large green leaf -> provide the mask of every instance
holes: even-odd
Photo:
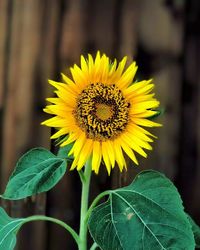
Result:
[[[192,227],[192,229],[194,236],[195,240],[196,248],[200,248],[200,228],[188,214],[188,218]]]
[[[0,250],[13,250],[15,246],[16,242],[16,234],[18,230],[25,220],[26,219],[13,219],[8,216],[4,210],[0,207]]]
[[[2,197],[7,199],[15,200],[24,198],[33,195],[50,190],[54,186],[56,185],[58,181],[62,178],[66,170],[67,164],[66,160],[63,159],[56,156],[49,151],[43,148],[36,148],[29,151],[24,155],[20,158],[13,173],[10,178],[5,191]]]
[[[159,250],[163,249],[190,250],[194,250],[194,239],[191,227],[183,208],[181,199],[175,187],[170,180],[158,172],[154,171],[145,171],[140,173],[130,185],[126,187],[112,191],[111,192],[108,200],[104,203],[94,208],[89,219],[89,229],[93,238],[100,247],[104,250]]]

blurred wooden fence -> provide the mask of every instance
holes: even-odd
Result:
[[[50,147],[49,130],[39,125],[47,116],[41,111],[45,104],[45,97],[52,95],[52,90],[47,83],[47,78],[59,80],[61,71],[67,72],[67,66],[79,61],[80,54],[94,53],[98,50],[105,52],[113,58],[120,58],[125,55],[135,59],[139,65],[138,77],[153,77],[156,84],[156,93],[166,111],[165,115],[160,119],[164,127],[155,131],[160,138],[154,143],[154,151],[150,153],[149,160],[140,160],[142,167],[138,168],[131,167],[128,172],[121,175],[115,170],[109,179],[104,172],[93,180],[93,196],[98,192],[107,188],[114,187],[128,183],[138,171],[144,168],[153,168],[163,172],[174,181],[182,195],[186,209],[200,222],[200,171],[198,167],[200,160],[200,115],[200,90],[199,85],[200,77],[199,73],[200,57],[200,5],[198,0],[156,0],[152,1],[146,0],[46,0],[0,0],[0,146],[1,162],[0,169],[0,188],[2,193],[16,161],[22,153],[33,147],[39,146]],[[69,172],[65,177],[50,193],[20,201],[10,202],[1,201],[1,205],[13,216],[18,217],[33,214],[47,214],[64,220],[77,228],[79,218],[78,209],[80,190],[77,174]],[[18,250],[53,250],[76,249],[72,241],[63,230],[51,224],[41,222],[27,225],[22,229],[18,243]]]

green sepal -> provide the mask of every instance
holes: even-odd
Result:
[[[164,108],[162,108],[160,109],[152,110],[157,112],[157,113],[149,117],[148,118],[148,119],[153,120],[158,117],[163,115],[165,113],[165,109]]]
[[[15,168],[9,180],[4,193],[1,197],[5,199],[16,200],[24,198],[43,192],[47,191],[54,187],[63,176],[65,174],[67,166],[67,162],[65,159],[58,157],[53,154],[48,150],[43,148],[34,148],[29,151],[21,157],[17,163]]]
[[[68,155],[74,144],[74,142],[71,143],[65,146],[60,146],[60,145],[68,139],[69,135],[66,136],[65,134],[64,136],[60,136],[59,138],[55,140],[55,145],[58,146],[59,146],[58,152],[57,151],[57,156],[65,159],[68,161],[71,161],[69,162],[73,161],[74,157],[71,155],[72,156],[68,156]]]
[[[64,136],[61,136],[56,139],[55,140],[55,145],[58,146],[68,139],[68,134],[66,137],[66,135],[62,135]]]
[[[66,160],[71,162],[74,159],[73,156],[68,156],[68,154],[70,151],[74,143],[71,143],[63,147],[60,147],[57,154],[58,157],[66,159]]]
[[[149,249],[158,250],[171,249],[194,250],[195,244],[192,229],[184,210],[180,196],[172,182],[159,172],[153,171],[144,171],[137,175],[134,181],[129,186],[115,190],[111,192],[107,201],[93,209],[89,219],[89,230],[94,240],[102,250],[132,250]]]

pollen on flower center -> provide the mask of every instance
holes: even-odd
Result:
[[[111,85],[106,85],[102,83],[98,83],[94,84],[91,84],[84,89],[77,99],[77,105],[74,111],[75,118],[79,127],[86,133],[87,137],[93,139],[101,141],[105,141],[107,139],[113,139],[120,135],[122,131],[124,131],[128,122],[129,114],[129,110],[130,104],[124,97],[121,91],[115,84]]]
[[[97,118],[99,118],[101,120],[105,121],[112,117],[113,115],[113,107],[110,105],[102,103],[97,103],[96,106],[96,114]]]

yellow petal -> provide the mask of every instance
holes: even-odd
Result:
[[[43,109],[46,113],[53,114],[60,116],[64,118],[65,118],[72,114],[73,109],[72,108],[65,105],[47,105],[49,106],[45,106],[47,107]]]
[[[68,77],[63,73],[61,73],[61,75],[64,81],[68,84],[73,86],[74,85],[76,84]]]
[[[151,79],[147,81],[146,80],[135,83],[134,83],[126,89],[125,88],[124,93],[125,97],[130,98],[133,96],[136,96],[136,94],[143,93],[145,93],[146,89],[146,87],[151,90],[153,89],[154,85],[155,84],[150,84],[152,81],[152,79]]]
[[[102,61],[102,57],[101,59],[100,54],[101,53],[97,52],[97,56],[96,56],[94,64],[95,64],[94,68],[93,77],[92,79],[94,83],[99,82],[100,82],[102,77],[101,71]]]
[[[120,171],[122,171],[125,165],[124,164],[125,162],[121,147],[118,141],[119,140],[114,140],[113,143],[115,153],[115,157],[119,167]]]
[[[147,134],[150,135],[154,137],[154,136],[147,131],[140,127],[134,124],[130,124],[132,125],[127,126],[127,131],[128,131],[134,134],[141,139],[148,142],[153,142],[153,140],[145,134]]]
[[[95,61],[94,63],[95,65],[95,69],[97,67],[98,68],[101,61],[101,58],[99,50],[96,55]]]
[[[62,78],[64,81],[65,83],[66,81],[68,88],[69,86],[68,90],[70,88],[73,92],[78,94],[80,91],[79,89],[73,81],[65,75],[66,74],[61,73]]]
[[[90,83],[93,83],[94,77],[94,62],[92,57],[91,54],[88,54],[88,61],[89,73],[89,77]]]
[[[152,150],[152,147],[148,142],[144,141],[136,136],[134,133],[129,133],[129,135],[130,139],[134,141],[136,144],[142,148],[144,148],[148,150]]]
[[[46,98],[46,101],[50,102],[54,104],[61,104],[61,105],[65,103],[59,98]]]
[[[111,77],[114,72],[115,72],[117,65],[117,60],[115,59],[113,63],[112,63],[110,67],[109,76]]]
[[[134,117],[133,119],[135,124],[147,127],[160,127],[163,125],[149,120],[148,119],[136,118]]]
[[[129,134],[125,133],[123,133],[123,137],[121,137],[121,141],[122,139],[128,146],[141,155],[146,158],[147,156],[147,155],[141,147],[139,146],[132,140],[131,139],[129,136]]]
[[[81,67],[82,71],[86,74],[87,77],[88,75],[88,66],[86,61],[84,57],[82,55],[81,57]]]
[[[138,162],[134,153],[132,149],[125,143],[123,143],[125,142],[121,140],[120,142],[121,146],[122,147],[124,151],[133,162],[137,165],[138,165]]]
[[[102,142],[102,147],[106,147],[105,148],[108,153],[109,158],[112,168],[114,168],[115,164],[115,153],[113,147],[113,142],[109,140],[108,140],[104,142]]]
[[[108,175],[110,175],[111,169],[111,165],[108,153],[102,141],[102,154],[105,165],[108,173]]]
[[[68,156],[72,155],[72,153],[75,159],[79,154],[85,142],[86,138],[84,133],[83,132],[80,136],[75,142],[72,148],[68,154]]]
[[[68,132],[66,128],[63,128],[61,129],[55,133],[55,134],[50,137],[50,139],[56,139],[63,135],[67,134],[67,132]]]
[[[102,157],[100,143],[99,141],[94,141],[93,145],[93,149],[92,164],[92,170],[94,170],[97,175],[99,170],[101,159],[101,155]]]
[[[69,144],[78,139],[78,138],[80,134],[81,133],[73,133],[69,135],[69,137],[59,146],[63,147]]]
[[[154,111],[150,110],[142,111],[136,110],[138,111],[132,110],[134,111],[130,111],[129,115],[135,117],[142,118],[146,118],[151,117],[157,114],[158,112],[159,111]]]
[[[133,125],[136,126],[138,131],[141,131],[139,132],[146,134],[144,135],[148,135],[154,138],[156,138],[158,137],[154,135],[145,129],[135,124]]]
[[[109,70],[109,58],[105,56],[105,53],[102,57],[101,67],[101,71],[100,73],[101,77],[100,81],[103,83],[107,83],[108,74]]]
[[[110,77],[109,81],[113,82],[111,83],[116,83],[120,78],[125,66],[127,60],[127,56],[126,58],[125,56],[119,64],[115,72],[113,72],[113,73]]]
[[[76,99],[74,95],[72,95],[69,93],[62,91],[54,91],[61,100],[62,98],[62,101],[73,108],[75,107],[76,103]]]
[[[54,81],[49,79],[48,81],[50,85],[51,85],[58,89],[65,89],[65,86],[66,84],[59,82]]]
[[[134,104],[131,110],[131,112],[133,115],[135,110],[135,113],[140,113],[137,111],[143,111],[143,112],[147,110],[148,109],[154,109],[158,107],[160,103],[160,102],[156,100],[152,100],[152,101],[141,102],[137,103]]]
[[[84,165],[87,160],[90,156],[92,151],[93,144],[93,140],[90,139],[86,139],[85,143],[83,147],[80,152],[79,157],[79,159],[77,165],[77,170],[79,171]]]
[[[122,75],[120,79],[117,82],[117,84],[120,88],[121,89],[127,88],[133,81],[133,77],[134,78],[138,67],[137,67],[135,62],[133,62],[126,70]]]
[[[70,170],[73,170],[77,167],[78,157],[75,157],[72,163]]]
[[[121,61],[119,64],[117,69],[116,72],[118,75],[119,73],[120,77],[124,69],[125,65],[127,61],[127,56],[125,56]]]
[[[84,88],[85,84],[86,84],[86,80],[82,73],[82,72],[78,66],[76,65],[75,64],[73,69],[71,66],[70,70],[73,78],[77,86],[77,87]]]
[[[138,95],[132,96],[133,97],[128,99],[131,101],[132,105],[133,104],[146,101],[157,100],[153,98],[155,95],[155,93],[153,93],[151,94]]]
[[[66,121],[65,119],[60,118],[56,116],[56,117],[51,118],[47,120],[46,120],[40,124],[52,127],[65,127]]]

